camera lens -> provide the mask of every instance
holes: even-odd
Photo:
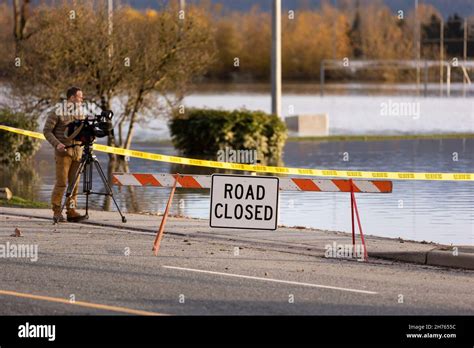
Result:
[[[111,120],[113,116],[113,112],[110,110],[105,110],[101,112],[101,116],[109,120]]]

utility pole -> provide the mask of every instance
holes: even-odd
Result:
[[[272,113],[282,118],[281,109],[281,81],[282,77],[281,56],[281,0],[273,0],[272,15],[272,44],[271,73],[272,95]]]
[[[113,54],[112,38],[111,38],[113,30],[113,0],[108,0],[108,32],[110,43],[110,44],[108,52],[109,60],[109,65]]]
[[[444,80],[444,19],[441,14],[440,21],[440,96],[443,96]]]
[[[332,57],[335,61],[337,55],[336,50],[337,35],[337,14],[338,4],[338,0],[334,0],[334,13],[335,13],[332,31],[333,37],[333,42],[332,46],[333,52],[333,57]]]
[[[464,30],[463,49],[463,62],[464,60],[463,69],[463,97],[467,96],[466,95],[466,88],[467,80],[465,74],[466,70],[467,56],[467,50],[468,24],[467,18],[465,18],[464,21]]]
[[[414,39],[415,43],[414,47],[415,51],[416,67],[416,85],[417,95],[419,95],[420,75],[420,65],[419,67],[420,59],[420,36],[418,10],[419,0],[415,0],[415,6],[414,33],[415,38]]]
[[[108,34],[111,35],[112,35],[113,27],[113,0],[108,0]]]
[[[181,11],[185,11],[186,4],[186,0],[180,0],[180,9]]]

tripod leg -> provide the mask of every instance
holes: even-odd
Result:
[[[88,219],[89,217],[88,212],[89,200],[89,196],[91,192],[92,188],[92,166],[90,162],[86,161],[85,165],[84,176],[83,181],[84,179],[84,190],[86,197],[86,209],[85,218]]]
[[[107,191],[108,195],[110,195],[122,219],[123,224],[124,223],[126,222],[126,218],[122,213],[114,197],[113,192],[102,169],[100,165],[100,164],[96,158],[93,159],[93,160],[99,174]]]
[[[87,219],[89,218],[88,213],[89,196],[88,191],[84,191],[86,192],[86,201],[85,218]],[[84,177],[84,188],[86,185],[86,177]]]
[[[74,176],[74,180],[73,181],[68,183],[68,186],[65,195],[65,199],[61,207],[61,212],[63,211],[66,203],[69,197],[71,196],[75,189],[78,184],[78,179],[79,175],[81,175],[83,171],[86,163],[81,161],[80,165],[77,170]]]

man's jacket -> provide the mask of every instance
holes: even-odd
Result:
[[[72,140],[67,140],[65,132],[68,124],[75,120],[85,119],[84,115],[75,113],[76,112],[59,111],[56,109],[49,114],[43,129],[43,133],[48,142],[55,148],[55,155],[60,157],[68,155],[76,161],[80,161],[82,154],[82,148],[79,146],[75,146],[65,149],[68,151],[59,151],[56,149],[57,145],[61,143],[67,146],[75,144],[80,145],[80,142]]]

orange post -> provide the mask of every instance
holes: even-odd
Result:
[[[351,212],[352,230],[352,241],[353,249],[354,255],[356,251],[355,238],[355,231],[354,212],[354,198],[353,193],[354,189],[352,179],[349,180],[350,184],[350,188],[351,204]]]
[[[177,174],[173,177],[175,177],[174,185],[173,185],[167,204],[161,223],[156,237],[154,243],[152,251],[154,251],[155,256],[157,256],[159,250],[162,237],[163,237],[164,229],[169,212],[169,211],[174,194],[177,185],[179,174]]]
[[[350,183],[351,191],[350,190],[351,198],[351,211],[352,229],[352,243],[355,251],[355,233],[354,214],[354,198],[353,193],[354,189],[353,186],[352,179],[350,179]]]

